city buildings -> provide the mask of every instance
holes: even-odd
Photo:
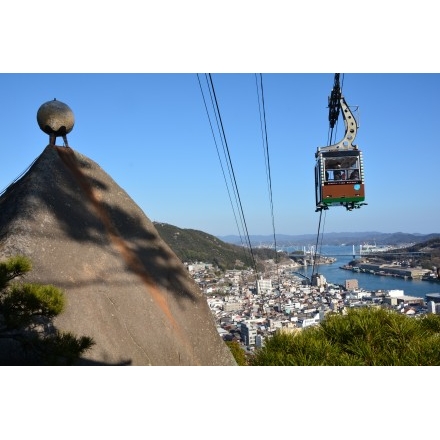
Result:
[[[404,295],[403,290],[383,291],[367,291],[360,288],[356,279],[347,279],[344,285],[332,284],[318,273],[309,281],[295,274],[299,264],[294,262],[277,265],[270,259],[265,265],[265,274],[257,276],[251,269],[226,271],[219,276],[219,270],[203,263],[187,265],[188,269],[206,297],[221,336],[225,340],[240,342],[244,349],[251,350],[263,345],[265,340],[277,332],[283,331],[292,332],[316,325],[323,321],[329,313],[345,314],[350,307],[382,307],[395,310],[408,316],[417,317],[428,313],[440,313],[440,294],[429,299],[432,303],[428,308],[423,299]]]

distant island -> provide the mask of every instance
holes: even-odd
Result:
[[[301,246],[313,244],[316,239],[312,234],[304,235],[277,235],[277,250],[273,245],[273,236],[254,235],[250,237],[252,252],[242,242],[243,237],[233,236],[217,237],[204,232],[192,229],[184,229],[161,222],[153,222],[155,227],[159,234],[170,247],[182,262],[193,262],[202,261],[215,265],[222,270],[231,269],[237,269],[253,266],[252,256],[258,265],[264,265],[264,262],[270,259],[284,261],[293,259],[299,263],[300,254],[296,256],[280,250],[290,246]],[[357,233],[326,233],[322,245],[364,245],[368,243],[380,247],[388,246],[392,248],[399,247],[401,252],[419,252],[424,253],[411,264],[432,270],[433,266],[440,267],[440,234],[418,234],[365,232]],[[393,255],[382,249],[379,256],[374,257],[374,261],[379,264],[386,264],[394,259]]]
[[[440,233],[420,234],[414,233],[414,234],[398,232],[394,233],[384,233],[374,231],[370,232],[326,232],[323,236],[322,245],[338,245],[357,246],[361,245],[400,246],[406,244],[411,245],[428,241],[432,239],[440,238]],[[316,234],[289,235],[283,234],[275,234],[277,246],[281,247],[292,246],[301,246],[313,244],[316,240]],[[271,247],[274,243],[274,239],[273,235],[250,235],[249,238],[252,246],[266,246]],[[235,235],[227,235],[225,236],[216,236],[222,241],[233,244],[240,245],[242,237]]]

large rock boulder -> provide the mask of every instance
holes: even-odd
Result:
[[[236,365],[234,358],[219,335],[206,300],[182,263],[158,234],[152,222],[121,187],[93,161],[70,148],[48,145],[23,177],[8,188],[0,198],[0,260],[19,254],[28,256],[33,264],[33,270],[26,275],[26,281],[55,285],[64,291],[67,302],[66,310],[54,320],[54,324],[59,330],[92,337],[97,344],[80,359],[79,365],[151,365],[155,366]]]

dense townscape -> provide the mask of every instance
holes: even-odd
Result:
[[[257,278],[253,270],[227,270],[223,272],[208,263],[185,264],[189,272],[207,298],[208,303],[216,322],[219,333],[225,341],[238,341],[248,352],[264,345],[264,341],[278,331],[293,332],[321,323],[330,312],[345,314],[351,307],[377,307],[392,309],[411,317],[417,317],[429,313],[440,313],[436,298],[427,302],[418,297],[405,296],[403,290],[387,290],[369,291],[359,288],[357,279],[346,279],[345,285],[336,285],[326,280],[323,275],[316,273],[311,280],[305,279],[297,272],[299,264],[294,261],[278,264],[271,260],[267,260],[265,274]]]

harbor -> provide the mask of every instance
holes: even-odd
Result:
[[[321,255],[332,257],[336,260],[330,264],[315,264],[313,272],[321,274],[330,282],[334,284],[343,285],[347,279],[357,279],[360,287],[368,291],[393,290],[403,290],[406,295],[414,296],[425,299],[426,294],[440,292],[440,281],[433,281],[433,277],[426,277],[416,278],[400,276],[388,276],[381,274],[376,274],[365,271],[361,271],[358,262],[355,267],[359,267],[359,270],[355,269],[350,271],[346,269],[351,261],[360,260],[359,252],[353,254],[351,246],[341,246],[323,245],[321,248]],[[297,268],[297,272],[309,279],[312,275],[313,266],[310,264]],[[298,248],[288,247],[283,250],[287,252],[297,252]]]

